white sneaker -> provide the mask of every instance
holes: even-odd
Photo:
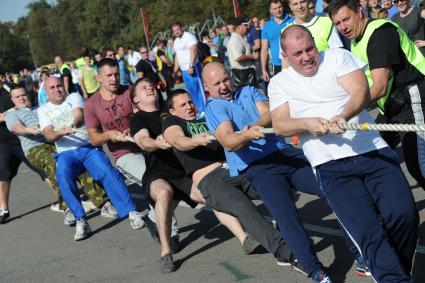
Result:
[[[64,210],[64,224],[68,226],[72,226],[76,224],[76,220],[72,212],[69,208],[68,208]]]
[[[86,214],[87,214],[93,211],[97,210],[97,208],[93,203],[92,201],[88,200],[86,201],[81,201],[81,203],[83,207]]]
[[[85,219],[81,219],[76,221],[76,232],[74,238],[75,241],[83,240],[84,239],[88,237],[88,236],[91,232],[90,226],[89,225]]]
[[[101,215],[102,217],[111,218],[118,218],[118,214],[115,208],[110,202],[107,202],[102,206],[101,211]]]
[[[144,216],[142,213],[135,211],[133,211],[129,213],[129,217],[130,225],[133,229],[140,229],[144,227],[145,225],[145,223],[142,218]]]

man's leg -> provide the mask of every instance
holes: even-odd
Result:
[[[240,186],[239,182],[235,182],[235,178],[231,178],[227,170],[219,168],[213,171],[203,178],[199,185],[201,191],[207,203],[207,205],[216,210],[236,216],[239,221],[250,235],[277,258],[279,249],[283,242],[279,233],[258,211],[256,207],[246,195],[242,192],[238,186]]]
[[[116,161],[116,165],[119,171],[128,179],[133,181],[137,184],[143,189],[142,180],[145,170],[145,161],[144,157],[142,153],[130,153],[121,157]],[[173,215],[172,220],[172,236],[177,236],[179,232],[176,219]],[[148,216],[151,221],[155,223],[156,222],[155,217],[155,212],[153,207],[149,203],[149,212]],[[177,207],[178,203],[177,201],[173,202],[173,208]],[[145,191],[144,194],[148,194]]]
[[[365,164],[360,164],[358,156],[331,161],[316,167],[316,173],[322,189],[332,209],[343,227],[347,232],[367,262],[372,275],[377,282],[412,282],[410,276],[406,274],[396,252],[387,239],[386,234],[382,226],[373,201],[364,183],[363,176],[369,172],[365,171]]]
[[[54,158],[55,154],[56,154],[56,150],[54,146],[50,144],[44,144],[33,148],[28,151],[27,157],[29,162],[35,167],[43,171],[48,177],[51,183],[53,191],[55,192],[58,197],[59,207],[60,210],[65,210],[67,207],[65,202],[62,197],[57,183],[56,172],[56,162]]]
[[[76,150],[70,150],[64,152],[58,153],[55,158],[56,160],[56,172],[57,182],[62,196],[68,206],[71,210],[77,220],[83,219],[85,216],[85,212],[83,207],[81,203],[80,196],[76,182],[78,176],[84,172],[84,168],[82,163],[76,157]]]
[[[107,194],[118,213],[119,217],[126,217],[131,212],[136,210],[136,206],[134,202],[131,198],[122,176],[117,169],[113,167],[106,155],[101,149],[89,146],[85,146],[78,149],[84,157],[82,160],[83,164],[87,171],[93,178],[95,180],[101,182],[105,189]]]
[[[250,181],[260,195],[264,203],[275,219],[281,231],[282,238],[285,240],[289,248],[295,255],[303,269],[309,276],[313,276],[317,272],[322,271],[322,266],[313,250],[306,232],[302,224],[294,201],[291,187],[285,174],[286,168],[278,164],[274,164],[272,159],[268,160],[267,158],[251,166],[244,174]]]
[[[9,195],[10,191],[11,181],[7,180],[1,180],[0,183],[0,208],[2,208],[6,209],[10,206],[8,205]]]
[[[372,198],[378,209],[380,215],[384,221],[392,243],[398,254],[407,274],[410,274],[412,266],[412,261],[416,247],[417,242],[419,218],[414,199],[407,181],[404,174],[400,168],[398,159],[395,153],[389,147],[367,154],[371,157],[365,160],[371,167],[370,171],[375,172],[372,174],[367,174],[365,183]]]
[[[420,137],[415,132],[411,132],[402,134],[402,145],[403,153],[407,168],[409,173],[416,181],[425,191],[425,180],[424,175],[421,169],[420,162],[424,162],[424,160],[420,161],[419,156],[423,155],[423,149],[421,145],[423,143],[422,138],[422,133]]]
[[[16,175],[21,162],[16,153],[18,150],[22,151],[19,144],[17,145],[12,145],[0,143],[0,208],[5,209],[9,209],[9,196],[11,185],[11,181]]]

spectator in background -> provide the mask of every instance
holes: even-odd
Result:
[[[179,22],[172,24],[171,28],[174,36],[175,36],[174,45],[175,56],[174,75],[177,78],[179,67],[182,72],[183,81],[195,104],[197,109],[202,116],[203,114],[206,102],[202,79],[202,63],[197,59],[198,45],[197,39],[193,34],[184,31],[182,26]]]
[[[20,78],[19,82],[25,89],[29,97],[32,104],[32,105],[37,106],[37,100],[35,96],[35,87],[34,82],[31,75],[29,73],[27,68],[23,68],[21,77]]]
[[[155,67],[149,59],[149,51],[147,47],[143,45],[140,49],[141,58],[137,64],[135,68],[136,68],[138,78],[146,78],[148,79],[157,87],[160,82],[160,77],[159,77],[157,69]]]
[[[174,40],[171,38],[167,40],[167,44],[166,45],[165,50],[169,59],[170,59],[173,64],[174,60],[174,49],[173,44],[174,46]]]
[[[39,86],[38,91],[38,106],[41,107],[41,106],[46,104],[47,102],[47,94],[44,85],[45,81],[50,75],[48,70],[42,70],[40,74]]]
[[[105,57],[106,58],[117,59],[115,53],[115,51],[113,49],[109,48],[107,50],[106,48]]]
[[[130,72],[128,68],[128,63],[125,57],[125,51],[124,47],[120,46],[119,48],[118,46],[117,60],[118,60],[120,76],[120,84],[125,86],[129,86],[131,84],[130,77]]]
[[[80,74],[79,70],[76,65],[77,64],[72,61],[71,61],[69,66],[70,66],[71,71],[72,75],[72,82],[74,90],[80,92],[78,93],[82,94],[82,92],[80,88],[79,81]],[[83,57],[84,59],[84,56]]]
[[[129,66],[130,76],[131,82],[133,83],[136,81],[137,77],[136,66],[139,61],[141,58],[141,54],[137,51],[133,50],[130,46],[127,50],[127,61]]]
[[[331,1],[332,0],[323,0],[322,3],[323,13],[327,14],[328,12],[328,7]]]
[[[73,79],[71,70],[69,66],[63,62],[62,58],[60,56],[56,56],[54,59],[55,64],[58,70],[63,81],[63,85],[66,92],[68,94],[76,91],[73,86]]]
[[[85,65],[80,68],[79,71],[79,77],[78,77],[83,95],[84,99],[87,99],[93,94],[97,91],[100,85],[97,79],[97,72],[95,68],[91,65],[91,59],[90,57],[87,53],[84,57],[84,59]]]
[[[371,18],[374,19],[378,18],[378,14],[381,10],[380,0],[368,0],[369,11],[370,15]]]
[[[234,30],[235,26],[232,24],[228,24],[227,27],[229,31],[230,34],[234,32]]]
[[[229,40],[228,45],[228,49],[229,59],[231,70],[231,77],[234,88],[242,87],[248,85],[257,85],[255,66],[255,61],[259,58],[259,54],[258,50],[252,52],[249,44],[245,38],[248,32],[250,22],[249,18],[239,17],[234,20],[235,30],[232,34]]]
[[[293,20],[288,14],[284,12],[284,8],[282,0],[269,0],[269,9],[271,16],[269,20],[264,27],[261,34],[261,57],[262,75],[265,82],[269,81],[270,77],[276,74],[281,71],[282,67],[281,60],[279,55],[280,45],[279,41],[281,32],[287,25],[293,21]],[[271,59],[272,65],[272,69],[270,74],[268,68],[269,48],[270,50]]]
[[[394,5],[392,0],[382,0],[381,3],[383,7],[384,8],[386,9],[388,13],[388,17],[386,18],[390,19],[396,14],[399,12],[398,8]]]
[[[370,13],[368,4],[368,0],[359,0],[360,7],[363,15],[370,18]]]
[[[169,94],[173,88],[174,86],[173,80],[172,77],[172,67],[173,65],[171,60],[168,56],[167,52],[165,50],[165,41],[163,40],[159,40],[157,44],[157,49],[155,58],[158,71],[161,73],[164,78],[166,82],[166,86],[167,94]]]
[[[248,33],[247,40],[253,52],[258,52],[260,55],[261,45],[261,35],[260,22],[258,18],[254,16],[251,20],[251,27]],[[255,65],[258,84],[258,87],[262,90],[263,94],[267,94],[267,88],[265,84],[262,80],[261,66],[261,62],[260,58],[259,58],[255,60]]]
[[[222,52],[224,52],[224,58],[223,62],[227,70],[230,70],[230,66],[229,62],[227,49],[228,45],[228,42],[230,38],[230,34],[228,26],[230,25],[226,25],[222,27],[223,41],[222,48]]]
[[[425,21],[424,23],[425,15],[425,10],[420,8],[416,6],[412,6],[409,0],[395,0],[394,2],[400,12],[396,14],[392,17],[392,20],[401,26],[408,36],[415,44],[425,56]]]
[[[315,15],[316,13],[316,5],[314,1],[314,0],[310,1],[309,0],[308,8],[311,15]]]

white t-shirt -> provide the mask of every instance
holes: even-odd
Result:
[[[197,44],[197,40],[195,36],[192,34],[188,32],[184,32],[182,36],[182,37],[175,38],[173,47],[178,59],[179,66],[182,71],[186,71],[189,69],[190,63],[190,49],[193,45]]]
[[[55,130],[74,124],[74,117],[72,111],[77,108],[84,108],[84,101],[79,93],[70,93],[62,104],[58,105],[48,102],[46,104],[39,108],[38,113],[39,117],[40,129],[42,130],[48,126],[52,125]],[[89,143],[88,135],[84,125],[79,128],[77,132],[73,134],[64,136],[55,142],[56,148],[58,153],[63,151],[72,150]]]
[[[228,45],[227,50],[230,64],[231,68],[240,69],[245,69],[251,67],[255,67],[255,64],[253,60],[247,60],[239,62],[235,61],[235,59],[236,59],[242,55],[250,55],[251,53],[251,48],[248,42],[241,36],[235,32],[233,32],[228,42]]]
[[[285,69],[271,79],[268,89],[270,104],[270,111],[274,110],[285,103],[289,103],[290,116],[294,118],[320,117],[329,119],[341,112],[350,95],[338,84],[338,78],[365,67],[363,63],[348,51],[339,48],[337,49],[330,49],[321,54],[321,63],[318,71],[314,76],[306,77],[298,73],[291,67]],[[388,146],[377,131],[363,131],[347,130],[343,135],[335,135],[329,134],[321,136],[315,136],[306,133],[299,136],[304,153],[313,167],[329,161],[357,155],[382,148]],[[362,111],[358,116],[352,118],[348,123],[373,123],[373,119],[366,111]]]
[[[137,64],[141,59],[141,54],[137,51],[133,51],[133,53],[131,56],[128,52],[127,57],[127,61],[130,66],[135,67]]]

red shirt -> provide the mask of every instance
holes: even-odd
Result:
[[[107,101],[103,99],[99,91],[94,94],[85,102],[84,111],[85,124],[87,128],[95,128],[100,129],[104,132],[111,130],[116,130],[122,132],[130,129],[130,121],[133,115],[133,109],[129,89],[119,92],[114,99]],[[116,143],[108,141],[107,145],[114,159],[116,160],[122,156],[132,152],[140,152],[139,148],[136,144],[129,142],[120,142]]]

